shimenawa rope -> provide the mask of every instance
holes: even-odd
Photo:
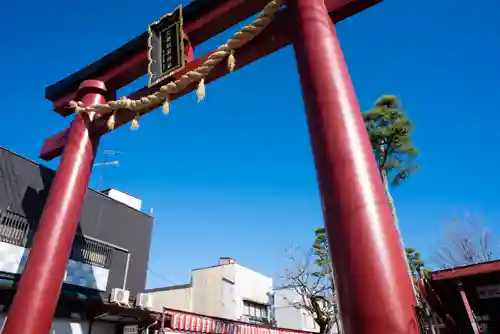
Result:
[[[108,120],[107,125],[110,130],[114,129],[115,125],[115,114],[120,109],[127,109],[137,112],[131,123],[131,129],[137,129],[139,126],[139,120],[142,110],[150,109],[163,103],[163,114],[169,114],[170,95],[181,91],[189,85],[198,81],[197,97],[199,102],[204,99],[206,94],[205,89],[205,78],[215,66],[219,64],[222,60],[227,59],[227,63],[229,72],[234,70],[236,62],[234,52],[259,34],[272,20],[275,14],[286,0],[271,0],[253,22],[243,28],[238,32],[234,34],[230,40],[216,49],[201,66],[182,75],[179,79],[161,86],[159,91],[137,100],[133,100],[123,97],[116,101],[110,101],[104,104],[97,104],[84,107],[81,101],[77,102],[73,101],[69,102],[70,107],[74,108],[76,113],[96,111],[102,113],[112,113]]]

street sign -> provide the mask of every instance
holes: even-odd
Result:
[[[487,285],[483,286],[480,286],[476,288],[478,295],[480,299],[489,299],[500,298],[500,285]]]
[[[148,52],[149,64],[148,68],[149,76],[149,80],[148,84],[150,87],[167,77],[175,71],[184,67],[185,63],[184,54],[183,29],[182,6],[178,6],[174,11],[164,16],[159,20],[149,25],[148,30],[149,35],[148,44]]]

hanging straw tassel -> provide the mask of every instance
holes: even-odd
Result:
[[[234,70],[236,62],[234,54],[234,50],[231,50],[229,55],[227,59],[227,63],[228,71],[231,72]]]
[[[198,86],[197,91],[198,103],[204,99],[206,94],[205,87],[204,78],[202,78],[199,83]]]
[[[168,115],[170,110],[170,99],[168,95],[167,94],[165,101],[164,100],[162,111],[163,109],[163,114]]]
[[[136,115],[134,118],[131,123],[131,130],[137,130],[139,127],[139,122],[140,114],[138,111]]]
[[[116,111],[113,111],[110,117],[107,122],[107,126],[109,130],[113,130],[115,128],[116,120],[115,122],[115,117]]]
[[[69,102],[69,107],[74,109],[75,113],[77,114],[81,112],[84,107],[82,100],[77,102],[72,100],[72,101]]]
[[[79,114],[77,113],[79,113],[78,106],[77,102],[72,100],[72,102],[71,100],[68,104],[69,107],[74,109],[75,113]]]

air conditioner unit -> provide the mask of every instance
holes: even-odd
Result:
[[[123,334],[135,334],[139,333],[139,330],[138,325],[125,325],[123,329]]]
[[[137,296],[135,304],[135,306],[141,308],[151,310],[153,307],[153,296],[152,294],[144,293],[138,293]]]
[[[115,303],[128,305],[130,292],[127,290],[122,289],[118,288],[114,288],[111,290],[110,301],[111,303]]]

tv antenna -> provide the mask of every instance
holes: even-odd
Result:
[[[108,166],[113,165],[117,167],[119,166],[119,160],[114,160],[110,161],[110,159],[116,155],[121,154],[123,152],[106,149],[101,149],[100,151],[104,156],[104,161],[100,162],[94,164],[93,167],[102,167],[101,170],[97,187],[96,191],[100,191],[101,186],[103,178],[105,167]]]

